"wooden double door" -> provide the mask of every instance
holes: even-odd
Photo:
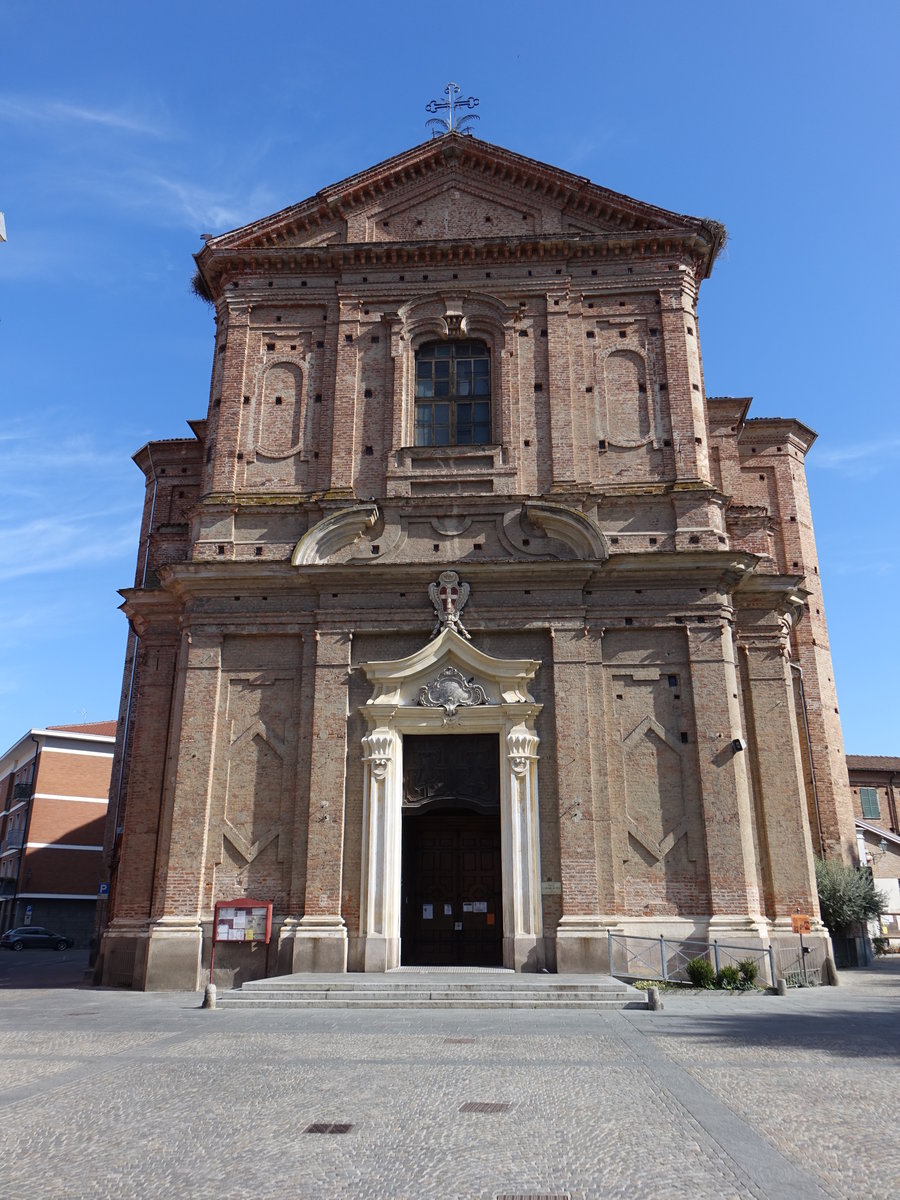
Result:
[[[406,803],[403,814],[401,958],[404,965],[435,966],[497,966],[502,964],[502,869],[499,804],[498,745],[496,736],[437,736],[404,739]],[[422,794],[424,778],[428,804],[416,808],[415,799]]]

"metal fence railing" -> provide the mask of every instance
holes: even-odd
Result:
[[[736,965],[745,960],[752,960],[756,965],[760,982],[774,987],[776,978],[784,973],[779,967],[777,973],[773,947],[753,947],[747,945],[660,936],[655,938],[619,934],[609,931],[608,935],[609,969],[611,975],[667,982],[690,982],[686,970],[687,963],[695,958],[704,957],[708,959],[716,972],[726,965]]]
[[[802,948],[782,945],[777,946],[776,955],[777,970],[779,977],[784,978],[788,987],[820,986],[827,949],[822,943],[815,942]]]

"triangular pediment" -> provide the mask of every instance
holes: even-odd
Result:
[[[671,212],[598,186],[587,179],[473,138],[450,134],[415,147],[321,191],[314,196],[262,220],[210,240],[199,261],[219,251],[312,247],[346,243],[398,242],[495,238],[682,232],[695,232],[706,238],[714,255],[723,231],[716,223]]]
[[[488,705],[534,703],[527,686],[540,666],[540,660],[522,659],[500,659],[484,652],[449,627],[445,627],[439,634],[410,655],[402,659],[363,662],[360,667],[375,690],[366,707],[416,704],[420,689],[436,679],[448,666],[457,671],[466,684],[482,691],[481,703]]]

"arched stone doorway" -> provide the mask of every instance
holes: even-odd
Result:
[[[541,709],[527,689],[540,664],[537,660],[499,660],[478,650],[448,626],[433,641],[405,659],[361,664],[375,691],[362,710],[369,730],[361,742],[365,764],[364,821],[360,931],[364,970],[384,972],[402,964],[401,935],[403,855],[404,741],[408,736],[494,735],[498,745],[498,792],[501,890],[499,918],[502,930],[502,964],[515,970],[534,971],[543,967],[537,779],[538,738],[533,724]]]

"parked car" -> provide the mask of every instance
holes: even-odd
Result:
[[[61,951],[68,949],[74,944],[73,939],[42,927],[24,926],[19,928],[9,930],[0,937],[0,947],[15,951],[21,951],[27,948],[51,948]]]

